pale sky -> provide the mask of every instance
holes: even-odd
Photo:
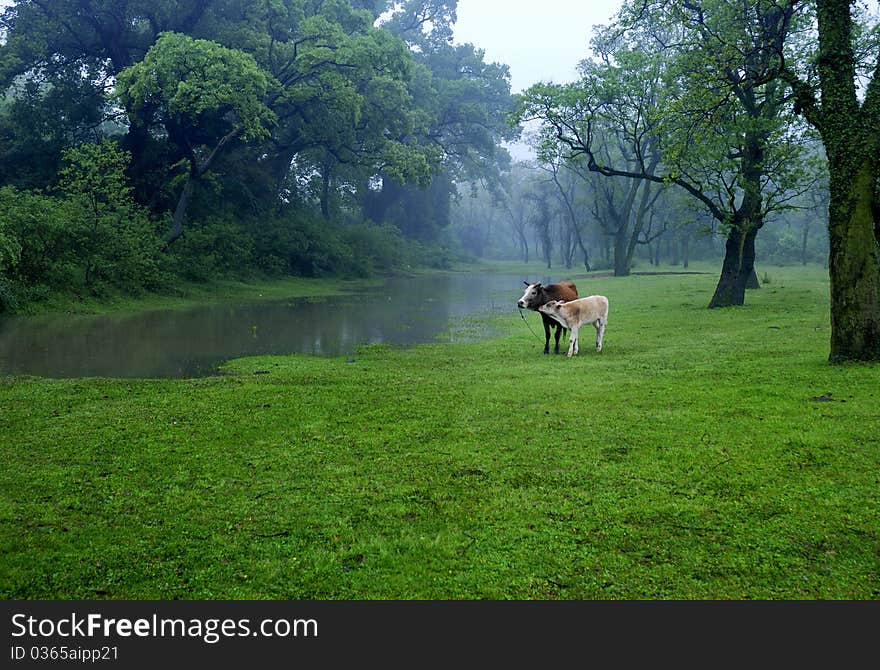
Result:
[[[500,62],[510,66],[512,92],[519,93],[538,81],[565,83],[576,79],[576,64],[588,55],[593,25],[608,24],[621,5],[621,0],[458,0],[457,21],[454,27],[454,42],[459,43],[471,43],[484,50],[486,62]]]
[[[588,56],[593,25],[608,24],[621,5],[621,0],[458,0],[457,20],[454,26],[454,42],[459,43],[470,43],[485,51],[485,61],[503,63],[510,67],[512,93],[519,93],[538,82],[567,83],[577,79],[577,64]],[[505,145],[516,161],[534,159],[534,153],[527,143],[527,134],[534,129],[528,126],[521,142]]]

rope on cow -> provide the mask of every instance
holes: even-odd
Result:
[[[533,330],[531,326],[525,318],[522,307],[519,307],[519,312],[522,319],[532,333],[536,338],[541,339],[540,335]]]

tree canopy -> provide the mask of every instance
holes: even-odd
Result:
[[[0,46],[0,81],[5,93],[0,102],[0,185],[60,198],[66,151],[79,146],[113,141],[127,158],[125,171],[133,204],[146,208],[156,226],[171,274],[199,275],[210,266],[252,269],[365,267],[345,240],[357,225],[375,226],[375,234],[359,241],[390,235],[389,224],[413,238],[439,245],[459,178],[500,172],[507,155],[497,144],[515,133],[504,116],[511,106],[507,66],[486,63],[480,49],[450,43],[455,1],[275,0],[257,3],[232,0],[18,0],[1,14],[4,40]],[[24,239],[3,230],[4,269],[8,271]],[[325,263],[301,262],[323,244],[329,245]],[[421,206],[431,200],[430,213]]]

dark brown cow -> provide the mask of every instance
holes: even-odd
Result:
[[[531,284],[525,280],[524,282],[527,287],[524,294],[517,302],[517,307],[538,311],[539,307],[551,301],[556,300],[568,301],[577,299],[578,295],[576,285],[568,280],[545,286],[540,283]],[[549,354],[549,346],[551,326],[555,326],[555,353],[560,353],[559,344],[562,331],[567,329],[547,314],[541,313],[542,320],[545,332],[545,341],[544,354]]]

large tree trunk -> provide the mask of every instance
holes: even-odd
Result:
[[[754,268],[755,258],[755,239],[763,223],[761,211],[762,205],[762,178],[765,168],[763,164],[766,139],[761,133],[754,130],[746,133],[740,167],[740,174],[743,197],[739,207],[735,214],[727,239],[721,276],[708,308],[742,306],[745,302],[745,292],[747,288],[760,288]]]
[[[661,191],[658,188],[651,198],[652,184],[644,180],[640,202],[634,218],[633,228],[629,235],[629,239],[627,243],[625,263],[627,268],[627,274],[630,274],[635,250],[638,244],[639,237],[644,227],[647,214],[660,195]],[[656,161],[649,168],[653,170],[656,165]],[[649,248],[649,258],[651,257]]]
[[[538,236],[538,240],[542,248],[542,252],[547,269],[552,269],[552,241],[550,233],[550,228],[549,215],[546,211],[542,211],[539,215],[539,219],[536,223],[536,228]]]
[[[821,94],[821,110],[818,117],[820,131],[829,161],[829,265],[831,304],[831,345],[829,362],[835,364],[850,361],[880,361],[880,194],[877,187],[880,179],[880,64],[876,66],[861,106],[856,93],[854,77],[855,61],[852,45],[852,0],[820,0],[817,4],[819,43],[819,74]]]
[[[554,183],[556,184],[567,210],[570,229],[570,234],[573,234],[578,247],[581,251],[583,255],[583,263],[587,272],[591,271],[591,266],[588,251],[583,241],[573,204],[573,194],[568,194],[559,180],[558,169],[552,172]],[[572,246],[570,250],[567,267],[572,267],[575,250]]]
[[[753,263],[751,272],[746,280],[746,288],[751,290],[760,289],[761,287],[759,279],[758,279],[756,270]],[[754,253],[753,256],[754,259]]]
[[[754,273],[754,259],[755,251],[754,242],[757,235],[757,229],[751,228],[744,233],[741,226],[733,226],[728,234],[721,274],[714,294],[709,305],[710,309],[721,307],[742,306],[745,301],[745,293],[749,279]]]
[[[830,243],[829,266],[831,301],[831,347],[829,361],[833,364],[853,360],[871,361],[880,360],[880,249],[875,231],[878,212],[872,211],[876,197],[873,171],[870,157],[865,156],[851,180],[840,176],[853,173],[831,164],[831,201],[829,209],[829,239]]]
[[[583,256],[583,262],[585,269],[585,271],[590,272],[592,269],[589,254],[579,235],[578,239],[578,243],[582,252]]]

